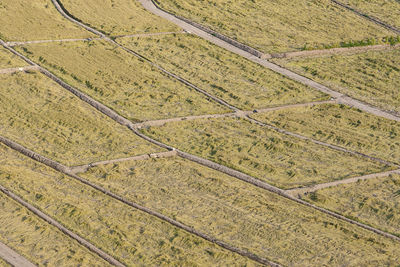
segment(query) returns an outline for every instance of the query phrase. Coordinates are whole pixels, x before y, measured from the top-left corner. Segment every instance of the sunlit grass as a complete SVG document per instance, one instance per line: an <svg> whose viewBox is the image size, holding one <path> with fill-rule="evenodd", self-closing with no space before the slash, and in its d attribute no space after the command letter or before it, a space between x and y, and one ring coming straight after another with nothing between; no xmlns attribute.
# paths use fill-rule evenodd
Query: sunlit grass
<svg viewBox="0 0 400 267"><path fill-rule="evenodd" d="M21 67L24 66L28 65L27 63L20 59L15 55L5 49L6 48L0 47L0 69L7 68Z"/></svg>

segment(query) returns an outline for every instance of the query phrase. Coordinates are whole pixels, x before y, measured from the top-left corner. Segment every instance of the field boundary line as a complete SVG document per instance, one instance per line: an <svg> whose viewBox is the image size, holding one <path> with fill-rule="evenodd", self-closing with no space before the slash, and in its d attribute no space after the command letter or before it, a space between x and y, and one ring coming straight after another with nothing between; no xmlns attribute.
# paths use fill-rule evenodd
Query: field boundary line
<svg viewBox="0 0 400 267"><path fill-rule="evenodd" d="M395 169L397 170L394 170L382 172L355 177L336 181L326 183L311 185L313 186L295 188L291 189L285 190L285 192L293 196L297 196L303 195L317 191L326 188L337 186L342 184L346 184L357 183L355 182L366 180L378 178L387 177L392 174L400 174L400 169Z"/></svg>
<svg viewBox="0 0 400 267"><path fill-rule="evenodd" d="M368 20L373 22L378 25L394 32L397 34L400 34L400 29L388 24L373 16L368 15L348 5L336 0L331 0L331 2L332 2L364 18Z"/></svg>
<svg viewBox="0 0 400 267"><path fill-rule="evenodd" d="M16 67L14 68L0 69L0 74L10 74L18 72L23 72L31 70L35 70L39 68L37 66L29 65L30 66Z"/></svg>
<svg viewBox="0 0 400 267"><path fill-rule="evenodd" d="M398 237L380 230L358 222L350 219L342 215L327 210L291 196L280 189L272 186L260 180L230 168L193 155L180 151L175 148L147 136L138 131L132 122L118 114L116 112L69 85L47 70L41 67L13 49L9 47L0 38L0 44L10 51L24 59L29 63L40 67L41 72L78 97L109 117L122 125L126 126L136 135L160 147L170 150L176 150L179 156L184 157L192 161L211 168L225 173L231 176L239 179L287 198L298 203L315 209L321 212L368 230L400 242L400 237ZM278 265L269 264L272 266L280 266ZM228 172L221 171L223 170L228 170ZM75 177L79 177L71 173Z"/></svg>
<svg viewBox="0 0 400 267"><path fill-rule="evenodd" d="M7 45L11 47L24 45L29 44L38 44L42 43L61 42L71 42L86 41L99 40L103 38L92 38L88 37L90 38L69 39L64 39L46 40L40 40L15 42L14 41L8 42L6 42Z"/></svg>
<svg viewBox="0 0 400 267"><path fill-rule="evenodd" d="M113 265L121 267L125 265L118 261L108 254L95 246L86 240L65 227L57 221L44 213L40 210L27 202L6 188L0 185L0 191L15 201L29 210L37 216L51 225L55 227L67 236L77 241L81 245L85 247L91 251L95 253L103 259Z"/></svg>
<svg viewBox="0 0 400 267"><path fill-rule="evenodd" d="M232 41L232 39L223 35L200 24L181 17L164 10L158 6L155 0L137 0L150 12L174 23L185 30L211 42L218 46L237 54L245 58L293 80L308 86L329 95L334 98L340 98L342 103L347 105L352 106L369 113L392 120L399 121L400 123L400 117L396 116L391 113L349 97L326 86L269 61L265 59L262 53L252 48L254 50L247 50L248 46L236 41Z"/></svg>
<svg viewBox="0 0 400 267"><path fill-rule="evenodd" d="M140 211L146 213L185 231L191 234L201 238L222 248L262 264L277 267L281 265L247 251L235 247L227 243L199 231L193 228L168 217L162 214L128 200L75 174L71 172L69 167L62 165L62 164L47 158L33 151L28 149L17 143L1 136L0 137L0 142L14 150L26 156L74 179L124 204ZM41 217L75 239L79 242L95 252L111 263L112 257L108 259L105 258L106 254L102 255L99 254L101 251L82 238L76 235L34 207L28 203L25 202L17 196L7 190L0 185L0 190L25 206L32 211L36 213ZM125 266L115 260L114 260L113 264L120 266Z"/></svg>
<svg viewBox="0 0 400 267"><path fill-rule="evenodd" d="M112 36L112 38L117 38L115 39L121 38L125 38L140 37L157 36L167 35L180 34L190 34L186 31L179 31L175 32L163 32L145 33L140 33L132 34L122 35Z"/></svg>
<svg viewBox="0 0 400 267"><path fill-rule="evenodd" d="M35 267L36 265L32 263L24 257L5 244L1 242L0 243L0 258L4 260L8 263L13 266L24 267Z"/></svg>
<svg viewBox="0 0 400 267"><path fill-rule="evenodd" d="M162 152L146 154L129 157L107 160L96 162L91 163L83 165L69 167L69 171L75 174L87 172L89 169L97 166L104 165L121 162L130 161L139 161L146 160L154 158L164 158L173 157L177 155L176 151L169 151L165 152Z"/></svg>

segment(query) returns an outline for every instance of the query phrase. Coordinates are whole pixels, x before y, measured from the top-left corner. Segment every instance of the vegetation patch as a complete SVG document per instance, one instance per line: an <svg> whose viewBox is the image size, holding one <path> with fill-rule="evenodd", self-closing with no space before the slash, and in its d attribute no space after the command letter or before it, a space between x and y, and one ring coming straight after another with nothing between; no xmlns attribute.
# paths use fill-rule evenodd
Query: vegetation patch
<svg viewBox="0 0 400 267"><path fill-rule="evenodd" d="M400 123L395 121L376 116L344 105L328 104L307 107L291 108L252 115L252 117L269 124L319 140L360 152L389 161L400 163Z"/></svg>
<svg viewBox="0 0 400 267"><path fill-rule="evenodd" d="M361 181L349 184L343 184L336 186L319 190L313 193L305 196L306 200L318 205L337 212L377 228L394 234L400 237L400 230L398 226L400 225L400 215L398 211L400 207L400 175L391 175L385 178L378 178Z"/></svg>
<svg viewBox="0 0 400 267"><path fill-rule="evenodd" d="M53 43L29 45L18 49L44 67L50 70L65 81L116 111L121 115L133 121L140 121L197 115L230 112L226 108L208 99L204 95L168 76L146 62L105 41L93 41L89 42L65 43L58 44Z"/></svg>
<svg viewBox="0 0 400 267"><path fill-rule="evenodd" d="M382 51L371 51L362 53L339 55L319 56L315 57L284 59L275 59L274 61L291 69L296 72L322 83L336 90L355 98L390 111L396 112L400 115L400 97L398 84L400 84L400 69L399 65L400 59L400 49L394 49Z"/></svg>
<svg viewBox="0 0 400 267"><path fill-rule="evenodd" d="M211 160L238 170L285 189L318 183L328 182L377 172L390 169L390 167L364 158L341 152L297 138L281 134L243 119L233 118L225 118L221 119L207 119L168 123L163 126L143 129L144 133L156 139L185 151Z"/></svg>
<svg viewBox="0 0 400 267"><path fill-rule="evenodd" d="M10 52L4 48L2 47L0 47L0 69L19 67L20 67L28 65L27 63L20 59L15 55Z"/></svg>
<svg viewBox="0 0 400 267"><path fill-rule="evenodd" d="M204 39L188 34L128 38L121 38L117 41L148 58L154 62L190 81L201 88L233 105L243 109L261 108L279 105L307 102L328 99L327 95L289 79L253 62L247 60L235 54L210 43Z"/></svg>
<svg viewBox="0 0 400 267"><path fill-rule="evenodd" d="M36 0L32 1L18 0L2 0L0 4L0 38L9 41L21 41L40 40L57 39L94 37L94 35L62 17L55 8L51 1L52 0Z"/></svg>
<svg viewBox="0 0 400 267"><path fill-rule="evenodd" d="M135 136L130 130L97 111L92 107L76 97L45 76L37 72L31 73L16 73L12 75L0 75L0 134L42 155L68 165L75 165L108 159L132 156L147 153L157 152L161 149Z"/></svg>
<svg viewBox="0 0 400 267"><path fill-rule="evenodd" d="M246 0L233 1L223 0L198 1L193 0L163 0L158 2L159 6L171 12L193 20L259 50L270 53L296 51L301 50L305 47L317 49L343 42L362 40L370 38L380 38L393 35L393 33L357 15L350 11L335 4L329 0L310 1L304 0L296 1L286 0L266 1L254 0L250 1Z"/></svg>

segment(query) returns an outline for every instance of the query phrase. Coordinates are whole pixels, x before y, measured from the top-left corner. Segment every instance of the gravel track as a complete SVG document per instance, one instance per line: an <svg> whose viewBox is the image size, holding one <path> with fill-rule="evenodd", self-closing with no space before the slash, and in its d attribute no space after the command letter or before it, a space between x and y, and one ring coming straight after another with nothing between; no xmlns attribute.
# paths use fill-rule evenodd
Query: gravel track
<svg viewBox="0 0 400 267"><path fill-rule="evenodd" d="M395 170L383 172L372 174L341 180L336 181L327 183L319 184L307 187L297 188L286 190L284 191L287 193L293 196L299 196L313 192L322 189L335 186L342 184L346 184L355 183L359 181L377 178L386 177L390 175L391 174L400 174L400 169L396 169L398 170Z"/></svg>
<svg viewBox="0 0 400 267"><path fill-rule="evenodd" d="M33 264L25 258L6 245L1 242L0 243L0 258L4 259L6 262L13 266L24 267L34 267L37 266Z"/></svg>
<svg viewBox="0 0 400 267"><path fill-rule="evenodd" d="M0 69L0 74L11 74L17 72L24 72L26 71L38 69L37 66L33 66L32 65L28 66L20 67L4 69Z"/></svg>

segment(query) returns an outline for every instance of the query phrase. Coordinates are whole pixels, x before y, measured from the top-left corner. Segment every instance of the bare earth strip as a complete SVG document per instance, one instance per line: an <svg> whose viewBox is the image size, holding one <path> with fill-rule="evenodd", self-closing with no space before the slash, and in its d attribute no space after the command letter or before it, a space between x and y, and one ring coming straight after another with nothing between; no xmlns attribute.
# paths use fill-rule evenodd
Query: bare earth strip
<svg viewBox="0 0 400 267"><path fill-rule="evenodd" d="M35 267L35 265L30 262L22 256L20 255L12 249L7 246L1 242L0 243L0 258L4 259L5 261L13 266L24 267Z"/></svg>
<svg viewBox="0 0 400 267"><path fill-rule="evenodd" d="M128 161L145 160L153 158L158 158L173 157L177 155L177 151L168 151L166 152L154 153L150 154L146 154L132 157L116 159L97 162L79 166L70 167L69 171L75 174L87 172L90 168L101 165L105 165L107 164Z"/></svg>
<svg viewBox="0 0 400 267"><path fill-rule="evenodd" d="M268 184L248 175L208 160L177 150L177 149L151 138L138 131L132 122L121 116L114 111L84 94L78 90L70 86L48 71L38 65L8 46L0 38L0 44L13 53L19 56L30 64L40 67L41 72L81 99L94 107L99 111L108 116L117 122L128 127L134 133L138 136L154 144L171 151L176 150L179 156L187 159L202 165L222 172L241 180L282 196L303 205L307 206L336 218L358 226L365 229L400 242L400 237L391 234L372 227L358 222L336 213L314 205L285 193L285 191ZM194 231L192 228L185 226L168 218L164 219L165 216L148 210L148 209L125 200L118 196L79 177L68 171L69 168L43 157L18 145L3 138L2 142L8 146L21 152L25 149L26 155L59 171L65 173L74 178L102 192L119 200L124 203L136 208L167 221L191 233ZM229 249L233 249L228 244L221 242L207 236L199 236L220 246ZM260 262L258 257L234 248L232 251L256 261ZM267 261L271 266L279 266L274 263Z"/></svg>
<svg viewBox="0 0 400 267"><path fill-rule="evenodd" d="M81 38L79 39L67 39L49 40L39 40L33 41L15 42L7 42L6 44L11 47L16 46L28 44L38 44L42 43L61 42L71 42L86 41L97 40L102 38Z"/></svg>
<svg viewBox="0 0 400 267"><path fill-rule="evenodd" d="M205 27L193 23L189 23L165 11L160 9L150 0L138 0L147 10L172 22L179 26L185 30L209 41L219 46L239 55L291 79L314 88L335 98L340 98L340 103L355 107L361 110L375 115L400 122L400 117L394 115L386 111L381 110L377 108L361 102L361 101L348 97L323 85L289 70L268 61L263 58L263 54L259 52L257 53L248 49L242 44L235 44L217 33L214 35L204 30Z"/></svg>
<svg viewBox="0 0 400 267"><path fill-rule="evenodd" d="M398 169L399 170L395 170L383 172L357 177L326 183L314 185L309 187L299 188L297 188L286 190L286 194L287 193L295 197L298 196L309 193L314 192L321 189L336 186L342 184L346 184L355 183L362 180L366 180L371 179L385 177L389 176L391 174L400 174L400 170Z"/></svg>
<svg viewBox="0 0 400 267"><path fill-rule="evenodd" d="M184 31L180 31L176 32L166 32L148 33L141 33L137 34L123 35L115 36L115 38L123 38L140 37L156 36L165 35L182 34L188 34L188 32Z"/></svg>
<svg viewBox="0 0 400 267"><path fill-rule="evenodd" d="M0 74L11 74L17 72L27 71L30 70L35 70L39 68L36 66L32 66L32 65L30 66L18 67L14 68L2 69L0 69Z"/></svg>

